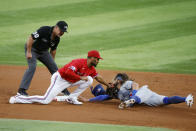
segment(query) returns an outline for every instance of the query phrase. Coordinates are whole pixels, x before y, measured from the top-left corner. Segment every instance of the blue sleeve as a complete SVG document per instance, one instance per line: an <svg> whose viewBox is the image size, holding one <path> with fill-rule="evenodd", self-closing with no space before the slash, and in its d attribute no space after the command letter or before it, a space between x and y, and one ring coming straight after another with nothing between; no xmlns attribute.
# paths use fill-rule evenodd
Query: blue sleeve
<svg viewBox="0 0 196 131"><path fill-rule="evenodd" d="M132 92L132 96L134 96L137 92L137 90L133 90Z"/></svg>
<svg viewBox="0 0 196 131"><path fill-rule="evenodd" d="M88 100L91 102L97 101L101 101L108 100L110 98L109 95L101 95L97 96Z"/></svg>

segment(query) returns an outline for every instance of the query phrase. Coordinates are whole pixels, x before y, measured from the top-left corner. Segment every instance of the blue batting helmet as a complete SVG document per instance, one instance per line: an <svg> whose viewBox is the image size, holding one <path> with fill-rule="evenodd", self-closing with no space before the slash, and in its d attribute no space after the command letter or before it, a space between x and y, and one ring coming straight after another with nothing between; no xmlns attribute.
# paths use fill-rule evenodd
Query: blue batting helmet
<svg viewBox="0 0 196 131"><path fill-rule="evenodd" d="M106 92L102 86L103 85L99 84L95 86L93 90L93 87L91 87L91 91L94 96L104 95Z"/></svg>

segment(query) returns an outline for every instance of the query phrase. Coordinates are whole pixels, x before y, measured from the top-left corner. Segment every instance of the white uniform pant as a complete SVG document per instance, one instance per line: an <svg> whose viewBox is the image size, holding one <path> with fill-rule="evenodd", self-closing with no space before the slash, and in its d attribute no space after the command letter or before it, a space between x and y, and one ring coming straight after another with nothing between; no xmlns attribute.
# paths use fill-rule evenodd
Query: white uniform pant
<svg viewBox="0 0 196 131"><path fill-rule="evenodd" d="M78 87L75 91L71 93L69 97L76 97L76 98L83 92L91 85L92 85L93 81L92 77L88 76L88 81L85 81L81 80L75 83L71 83L62 78L58 71L54 73L51 78L51 83L44 96L37 96L39 95L31 96L20 96L22 95L15 96L16 100L16 103L32 103L36 102L44 104L48 104L49 103L62 91L66 88L75 86L79 86Z"/></svg>
<svg viewBox="0 0 196 131"><path fill-rule="evenodd" d="M141 100L140 104L144 103L145 104L151 106L157 106L165 104L163 103L163 99L167 96L160 95L150 90L146 84L145 86L141 87L137 92L135 95L139 97Z"/></svg>

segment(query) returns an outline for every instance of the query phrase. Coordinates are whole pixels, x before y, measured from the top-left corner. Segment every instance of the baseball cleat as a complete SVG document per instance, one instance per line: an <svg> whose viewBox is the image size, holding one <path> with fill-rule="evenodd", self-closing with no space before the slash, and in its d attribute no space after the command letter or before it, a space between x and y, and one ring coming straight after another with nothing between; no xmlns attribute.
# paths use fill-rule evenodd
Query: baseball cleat
<svg viewBox="0 0 196 131"><path fill-rule="evenodd" d="M128 107L134 106L132 105L135 103L135 99L131 99L129 100L128 100L124 102L125 104L126 109Z"/></svg>
<svg viewBox="0 0 196 131"><path fill-rule="evenodd" d="M70 97L66 99L67 102L73 104L78 105L82 105L83 103L78 101L77 98L72 98Z"/></svg>
<svg viewBox="0 0 196 131"><path fill-rule="evenodd" d="M16 103L16 99L15 96L12 96L11 98L10 96L9 103L12 104Z"/></svg>
<svg viewBox="0 0 196 131"><path fill-rule="evenodd" d="M193 99L193 95L191 94L189 94L186 98L185 100L188 107L191 107L193 104L194 100Z"/></svg>

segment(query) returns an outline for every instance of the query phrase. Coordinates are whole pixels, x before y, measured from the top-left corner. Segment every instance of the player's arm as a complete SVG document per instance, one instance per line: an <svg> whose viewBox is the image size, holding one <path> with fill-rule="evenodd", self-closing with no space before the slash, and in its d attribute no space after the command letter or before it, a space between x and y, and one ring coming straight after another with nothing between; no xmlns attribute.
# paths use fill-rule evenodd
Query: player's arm
<svg viewBox="0 0 196 131"><path fill-rule="evenodd" d="M88 101L91 102L103 101L111 99L109 95L100 95L89 99Z"/></svg>
<svg viewBox="0 0 196 131"><path fill-rule="evenodd" d="M79 68L81 68L79 63L75 62L71 64L68 68L69 69L66 69L65 73L65 77L67 77L72 78L72 79L77 81L81 80L88 81L88 77L86 76L80 76L77 74L76 73Z"/></svg>
<svg viewBox="0 0 196 131"><path fill-rule="evenodd" d="M102 77L103 76L97 75L95 78L96 81L108 87L111 87L111 85L105 81Z"/></svg>
<svg viewBox="0 0 196 131"><path fill-rule="evenodd" d="M84 102L88 102L90 100L86 98L81 96L78 96L79 99Z"/></svg>
<svg viewBox="0 0 196 131"><path fill-rule="evenodd" d="M88 81L88 78L85 76L80 76L75 73L75 71L70 68L66 70L65 73L65 77L67 77L71 78L76 81L83 80ZM71 67L73 67L72 65Z"/></svg>
<svg viewBox="0 0 196 131"><path fill-rule="evenodd" d="M57 47L59 43L59 40L55 46L50 48L50 54L52 55L53 59L55 59L57 48Z"/></svg>
<svg viewBox="0 0 196 131"><path fill-rule="evenodd" d="M137 92L139 88L139 84L135 82L133 82L132 85L132 96L134 96Z"/></svg>
<svg viewBox="0 0 196 131"><path fill-rule="evenodd" d="M32 58L32 54L31 51L34 40L41 38L43 35L45 30L42 28L41 28L36 31L37 32L32 33L30 37L28 38L27 43L27 51L26 55L27 59L31 59Z"/></svg>
<svg viewBox="0 0 196 131"><path fill-rule="evenodd" d="M27 41L27 50L26 57L27 59L31 59L32 57L31 49L34 41L32 37L33 36L30 36Z"/></svg>
<svg viewBox="0 0 196 131"><path fill-rule="evenodd" d="M54 50L50 49L50 53L52 56L54 60L55 58L56 53L56 49Z"/></svg>
<svg viewBox="0 0 196 131"><path fill-rule="evenodd" d="M78 97L81 101L86 102L91 102L104 101L110 99L110 96L108 95L101 95L88 99L84 97L80 96Z"/></svg>
<svg viewBox="0 0 196 131"><path fill-rule="evenodd" d="M139 84L135 82L133 82L132 85L132 89L134 90L138 90L139 88Z"/></svg>

